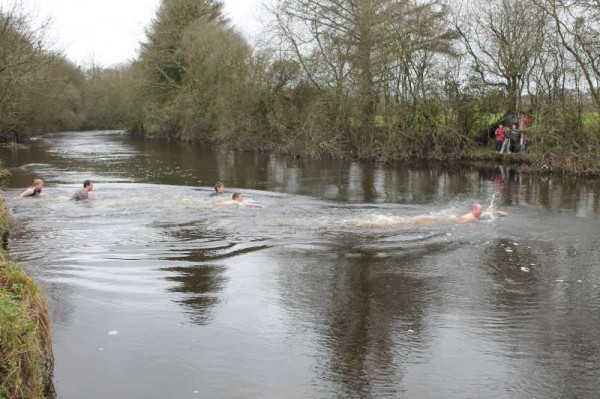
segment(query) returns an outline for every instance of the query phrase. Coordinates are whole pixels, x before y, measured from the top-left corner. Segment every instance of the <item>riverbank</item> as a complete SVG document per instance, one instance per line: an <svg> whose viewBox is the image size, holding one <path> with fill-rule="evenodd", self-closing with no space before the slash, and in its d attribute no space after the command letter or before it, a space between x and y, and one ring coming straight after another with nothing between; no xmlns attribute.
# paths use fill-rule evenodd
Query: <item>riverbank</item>
<svg viewBox="0 0 600 399"><path fill-rule="evenodd" d="M176 142L188 145L195 145L205 147L220 147L232 150L267 153L272 153L306 159L336 159L386 164L390 165L415 162L426 163L435 163L459 165L468 165L492 168L499 164L518 166L524 171L531 173L566 175L580 177L600 177L600 158L594 153L589 151L580 153L565 150L561 152L544 151L534 148L526 153L497 154L491 146L469 146L458 151L450 150L446 151L440 150L434 152L396 151L391 150L358 154L341 151L319 151L291 145L286 146L265 144L264 148L231 145L231 144L217 144L213 145L176 135L165 136L144 134L128 131L132 136L146 140L155 141Z"/></svg>
<svg viewBox="0 0 600 399"><path fill-rule="evenodd" d="M531 173L537 173L561 175L580 177L600 177L600 160L594 153L582 153L578 154L573 152L556 153L548 152L529 152L526 154L517 153L509 154L499 154L483 147L473 151L470 155L465 156L461 160L466 163L477 166L494 166L500 164L521 166L523 171Z"/></svg>
<svg viewBox="0 0 600 399"><path fill-rule="evenodd" d="M47 398L53 396L52 381L52 371L53 361L51 343L50 323L48 309L39 287L35 281L27 275L19 265L11 261L5 249L0 249L0 399L33 398ZM3 198L0 194L0 233L5 244L10 226L10 216L5 206ZM2 176L6 176L6 172L1 172Z"/></svg>

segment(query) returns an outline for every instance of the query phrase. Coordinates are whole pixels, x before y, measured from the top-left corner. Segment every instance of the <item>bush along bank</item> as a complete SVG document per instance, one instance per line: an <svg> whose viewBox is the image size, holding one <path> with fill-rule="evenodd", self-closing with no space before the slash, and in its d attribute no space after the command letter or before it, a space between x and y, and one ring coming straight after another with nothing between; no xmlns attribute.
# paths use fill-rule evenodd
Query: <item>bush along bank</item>
<svg viewBox="0 0 600 399"><path fill-rule="evenodd" d="M50 398L54 397L52 382L53 359L51 345L51 338L49 314L46 304L39 287L23 270L20 266L9 259L4 245L0 252L0 399L25 399ZM5 244L10 222L10 217L5 207L4 200L0 196L0 233Z"/></svg>

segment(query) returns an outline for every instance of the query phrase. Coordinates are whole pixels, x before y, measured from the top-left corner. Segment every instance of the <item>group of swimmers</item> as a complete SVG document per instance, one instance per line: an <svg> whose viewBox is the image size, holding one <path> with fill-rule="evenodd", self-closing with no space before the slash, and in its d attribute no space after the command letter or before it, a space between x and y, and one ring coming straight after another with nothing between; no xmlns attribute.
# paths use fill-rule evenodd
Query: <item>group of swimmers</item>
<svg viewBox="0 0 600 399"><path fill-rule="evenodd" d="M255 208L263 208L263 206L257 202L253 200L244 198L240 192L234 192L231 197L231 200L220 201L219 203L226 205L236 205L244 207ZM221 199L226 198L225 187L224 182L217 182L214 187L215 192L210 194L211 197Z"/></svg>
<svg viewBox="0 0 600 399"><path fill-rule="evenodd" d="M485 217L491 217L496 216L503 217L508 216L507 212L499 210L484 211L483 206L477 202L471 208L470 212L462 216L459 216L453 219L459 223L467 223L479 220ZM263 206L253 200L245 199L240 192L234 192L230 201L225 201L224 203L238 204L247 207L251 207L262 208ZM217 182L214 187L215 192L210 194L211 197L216 198L225 198L225 186L223 182Z"/></svg>
<svg viewBox="0 0 600 399"><path fill-rule="evenodd" d="M238 192L234 192L231 197L231 200L219 201L220 204L229 205L236 205L246 207L259 208L263 208L263 206L257 202L250 199L244 198L242 194ZM30 197L36 197L42 194L44 183L41 179L35 179L32 185L19 194L21 198ZM89 192L93 190L94 186L93 182L90 180L85 180L83 183L83 188L75 192L71 197L71 200L80 201L89 199ZM215 185L215 193L211 193L211 197L221 199L225 198L225 185L221 182L217 182Z"/></svg>
<svg viewBox="0 0 600 399"><path fill-rule="evenodd" d="M35 197L40 196L44 187L44 182L40 179L35 179L32 186L29 187L22 192L21 191L20 197L24 198L27 197ZM94 186L93 182L90 180L85 180L83 183L83 188L75 192L71 197L71 199L76 201L87 200L89 197L89 192L93 190Z"/></svg>
<svg viewBox="0 0 600 399"><path fill-rule="evenodd" d="M466 223L476 221L488 216L508 216L508 212L496 210L485 212L481 204L476 203L472 207L469 213L455 218L454 220L459 223ZM225 200L218 202L225 205L235 205L252 208L262 208L264 206L253 200L244 198L240 192L234 192L231 197L231 200ZM22 197L35 197L41 194L45 183L40 179L35 179L32 186L27 188L19 195ZM83 181L83 189L78 190L72 195L71 199L77 201L85 200L89 198L89 192L93 190L94 186L93 182L89 180ZM214 198L221 199L226 199L225 186L223 182L217 182L214 187L215 192L209 195Z"/></svg>

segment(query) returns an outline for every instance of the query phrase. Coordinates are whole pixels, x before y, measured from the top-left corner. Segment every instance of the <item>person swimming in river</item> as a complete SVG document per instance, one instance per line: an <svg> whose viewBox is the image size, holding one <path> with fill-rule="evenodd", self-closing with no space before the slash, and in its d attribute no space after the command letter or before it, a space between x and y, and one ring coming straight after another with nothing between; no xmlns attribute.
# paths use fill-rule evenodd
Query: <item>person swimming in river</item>
<svg viewBox="0 0 600 399"><path fill-rule="evenodd" d="M234 193L233 193L231 202L232 204L236 204L244 207L255 208L263 208L263 205L260 204L254 201L249 199L245 199L241 193L237 192L236 192Z"/></svg>
<svg viewBox="0 0 600 399"><path fill-rule="evenodd" d="M508 216L507 212L499 210L494 210L490 212L484 212L481 204L475 203L471 208L470 212L460 217L456 217L455 221L459 223L467 223L479 220L483 217L488 216L499 216L503 217Z"/></svg>
<svg viewBox="0 0 600 399"><path fill-rule="evenodd" d="M19 196L23 198L28 197L36 197L40 195L41 195L44 186L44 182L40 179L35 179L32 186L24 190Z"/></svg>
<svg viewBox="0 0 600 399"><path fill-rule="evenodd" d="M225 186L223 182L217 182L214 187L215 191L215 192L210 194L210 197L220 197L224 196L225 192Z"/></svg>
<svg viewBox="0 0 600 399"><path fill-rule="evenodd" d="M89 197L89 192L93 190L94 186L93 182L89 180L85 180L83 184L83 189L77 191L72 195L71 199L76 201L87 200Z"/></svg>

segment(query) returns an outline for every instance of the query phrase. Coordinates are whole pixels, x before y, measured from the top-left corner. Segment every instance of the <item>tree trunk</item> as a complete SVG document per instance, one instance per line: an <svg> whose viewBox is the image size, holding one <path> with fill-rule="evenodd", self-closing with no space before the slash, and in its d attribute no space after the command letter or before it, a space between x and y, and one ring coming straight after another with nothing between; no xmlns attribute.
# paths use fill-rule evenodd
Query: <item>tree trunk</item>
<svg viewBox="0 0 600 399"><path fill-rule="evenodd" d="M359 92L362 126L370 131L373 125L375 114L374 90L372 62L371 58L373 49L372 30L370 25L372 20L371 11L368 6L362 13L358 31L359 35L357 54L357 65L359 72Z"/></svg>
<svg viewBox="0 0 600 399"><path fill-rule="evenodd" d="M519 92L518 78L516 76L512 76L508 78L508 85L507 89L508 93L508 103L507 114L511 115L517 113L517 106L518 102Z"/></svg>

